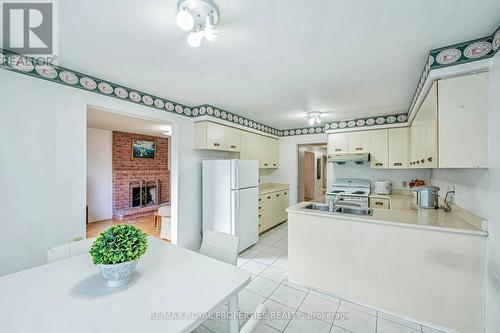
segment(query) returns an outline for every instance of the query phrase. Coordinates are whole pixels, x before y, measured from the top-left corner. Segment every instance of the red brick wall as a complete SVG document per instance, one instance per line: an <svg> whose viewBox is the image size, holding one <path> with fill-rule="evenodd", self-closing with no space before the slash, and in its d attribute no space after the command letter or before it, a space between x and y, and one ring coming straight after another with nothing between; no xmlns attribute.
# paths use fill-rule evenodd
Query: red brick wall
<svg viewBox="0 0 500 333"><path fill-rule="evenodd" d="M129 184L132 179L143 179L160 180L161 188L161 199L160 203L165 203L169 201L170 187L168 165L168 139L166 138L113 131L113 144L112 148L113 160L113 209L115 210L129 207ZM156 142L156 157L153 159L132 159L132 139L136 139L147 140Z"/></svg>

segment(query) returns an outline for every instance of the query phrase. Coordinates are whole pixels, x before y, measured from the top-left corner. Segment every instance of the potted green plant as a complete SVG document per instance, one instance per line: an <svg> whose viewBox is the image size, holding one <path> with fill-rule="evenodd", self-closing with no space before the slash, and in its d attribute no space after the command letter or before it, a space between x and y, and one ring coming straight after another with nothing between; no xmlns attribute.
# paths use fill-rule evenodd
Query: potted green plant
<svg viewBox="0 0 500 333"><path fill-rule="evenodd" d="M104 278L108 280L107 285L110 287L119 287L129 282L140 257L146 252L148 246L147 235L141 230L129 225L114 225L101 234L94 242L89 252L92 258L93 263L99 267Z"/></svg>

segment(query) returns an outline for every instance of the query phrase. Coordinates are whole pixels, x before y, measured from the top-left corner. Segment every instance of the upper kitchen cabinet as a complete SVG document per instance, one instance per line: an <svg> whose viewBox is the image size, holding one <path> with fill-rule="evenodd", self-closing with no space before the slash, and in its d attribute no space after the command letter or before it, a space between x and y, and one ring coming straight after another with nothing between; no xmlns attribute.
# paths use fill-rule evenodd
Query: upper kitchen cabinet
<svg viewBox="0 0 500 333"><path fill-rule="evenodd" d="M410 167L415 168L438 168L438 128L437 105L437 83L434 82L412 123L410 130Z"/></svg>
<svg viewBox="0 0 500 333"><path fill-rule="evenodd" d="M372 168L389 168L389 156L388 129L383 129L381 130L377 130L369 131L370 139L370 159Z"/></svg>
<svg viewBox="0 0 500 333"><path fill-rule="evenodd" d="M439 128L439 168L488 168L488 73L479 73L471 75L441 80L438 83L438 90Z"/></svg>
<svg viewBox="0 0 500 333"><path fill-rule="evenodd" d="M349 133L348 138L348 142L349 152L354 153L366 153L370 152L370 135L369 131L359 131L357 132L353 132Z"/></svg>
<svg viewBox="0 0 500 333"><path fill-rule="evenodd" d="M349 152L354 153L364 153L369 152L370 148L370 135L369 131L356 131L358 132L338 133L333 133L328 136L328 153L331 154L345 153Z"/></svg>
<svg viewBox="0 0 500 333"><path fill-rule="evenodd" d="M207 123L206 137L207 147L212 147L213 149L227 151L228 147L226 140L226 127L215 123Z"/></svg>
<svg viewBox="0 0 500 333"><path fill-rule="evenodd" d="M194 124L195 131L194 144L194 149L201 149L216 150L234 152L239 152L241 143L241 132L237 129L216 123L203 121L205 122L198 122Z"/></svg>
<svg viewBox="0 0 500 333"><path fill-rule="evenodd" d="M217 123L206 121L203 121L194 123L194 149L200 149L215 150L233 152L240 152L240 159L255 160L259 160L259 168L279 168L279 143L278 139L260 135Z"/></svg>
<svg viewBox="0 0 500 333"><path fill-rule="evenodd" d="M213 150L228 151L229 147L226 141L226 126L221 125L216 123L208 122L199 122L194 124L195 128L194 147L196 149L208 149Z"/></svg>
<svg viewBox="0 0 500 333"><path fill-rule="evenodd" d="M260 162L261 146L260 139L260 135L242 130L241 135L241 140L240 159L247 160L259 160Z"/></svg>
<svg viewBox="0 0 500 333"><path fill-rule="evenodd" d="M279 144L278 140L273 138L264 136L260 136L260 151L259 168L278 168L279 164Z"/></svg>
<svg viewBox="0 0 500 333"><path fill-rule="evenodd" d="M408 127L404 127L400 128L395 128L387 130L388 132L388 164L389 168L397 169L401 169L408 168L408 152L409 132Z"/></svg>
<svg viewBox="0 0 500 333"><path fill-rule="evenodd" d="M342 153L346 153L349 151L348 134L350 133L336 133L332 134L328 134L328 153L331 154Z"/></svg>
<svg viewBox="0 0 500 333"><path fill-rule="evenodd" d="M239 130L234 128L225 126L225 140L226 146L228 151L233 152L238 152L240 151L241 143L241 135L242 131Z"/></svg>

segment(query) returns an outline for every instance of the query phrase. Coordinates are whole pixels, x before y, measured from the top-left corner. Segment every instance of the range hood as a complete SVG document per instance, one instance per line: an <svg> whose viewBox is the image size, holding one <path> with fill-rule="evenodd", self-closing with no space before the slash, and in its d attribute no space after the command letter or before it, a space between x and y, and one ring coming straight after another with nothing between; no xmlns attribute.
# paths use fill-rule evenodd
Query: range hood
<svg viewBox="0 0 500 333"><path fill-rule="evenodd" d="M330 163L334 163L338 165L344 165L349 164L362 165L370 161L370 154L368 153L339 153L337 154L332 154L328 155L328 162Z"/></svg>

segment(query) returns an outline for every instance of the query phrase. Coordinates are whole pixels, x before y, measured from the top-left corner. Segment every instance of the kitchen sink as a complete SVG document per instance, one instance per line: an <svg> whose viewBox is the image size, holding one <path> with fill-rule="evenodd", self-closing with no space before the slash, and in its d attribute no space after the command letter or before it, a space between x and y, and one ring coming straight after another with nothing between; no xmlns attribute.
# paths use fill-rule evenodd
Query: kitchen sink
<svg viewBox="0 0 500 333"><path fill-rule="evenodd" d="M373 209L369 208L349 207L341 206L337 206L334 212L337 213L348 214L355 215L372 216L373 214Z"/></svg>
<svg viewBox="0 0 500 333"><path fill-rule="evenodd" d="M353 207L345 206L336 206L334 211L333 214L345 214L365 216L372 216L374 211L370 208ZM313 203L308 205L304 206L304 209L315 210L320 211L329 212L329 206L325 204L315 203Z"/></svg>
<svg viewBox="0 0 500 333"><path fill-rule="evenodd" d="M321 211L329 211L329 209L328 205L324 204L310 204L306 206L305 205L304 209L316 210Z"/></svg>

